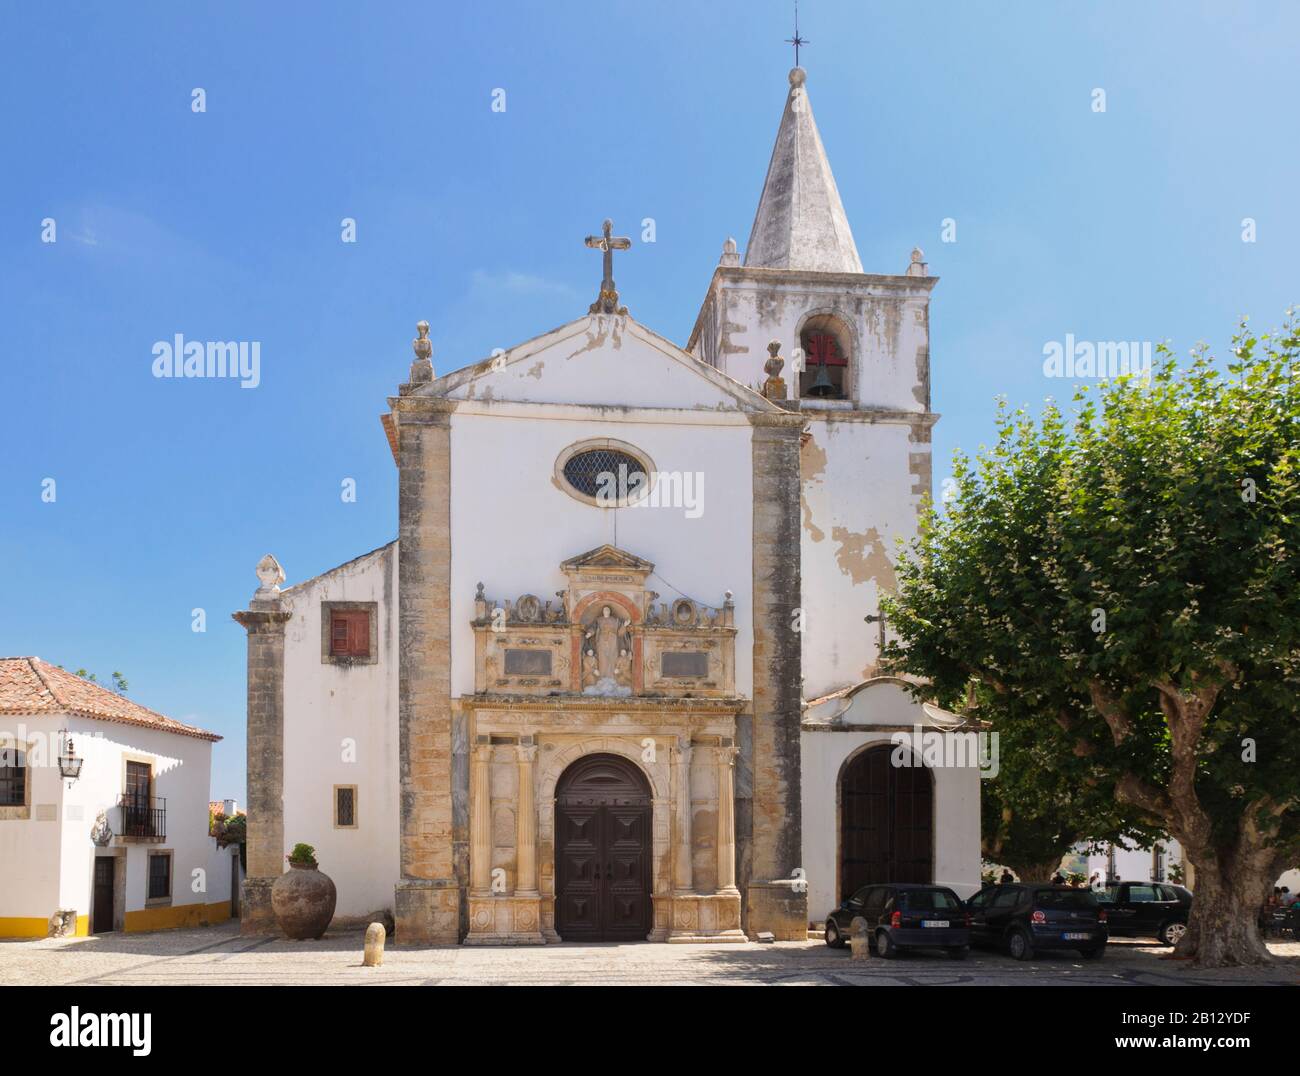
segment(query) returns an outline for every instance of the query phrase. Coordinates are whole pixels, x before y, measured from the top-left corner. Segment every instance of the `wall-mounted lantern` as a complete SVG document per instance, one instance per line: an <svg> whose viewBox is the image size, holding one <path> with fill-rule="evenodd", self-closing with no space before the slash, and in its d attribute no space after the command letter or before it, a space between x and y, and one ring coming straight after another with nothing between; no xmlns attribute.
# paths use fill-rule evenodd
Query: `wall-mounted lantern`
<svg viewBox="0 0 1300 1076"><path fill-rule="evenodd" d="M61 774L64 778L75 781L79 777L83 762L82 758L76 756L72 739L65 729L62 733L63 742L58 761Z"/></svg>

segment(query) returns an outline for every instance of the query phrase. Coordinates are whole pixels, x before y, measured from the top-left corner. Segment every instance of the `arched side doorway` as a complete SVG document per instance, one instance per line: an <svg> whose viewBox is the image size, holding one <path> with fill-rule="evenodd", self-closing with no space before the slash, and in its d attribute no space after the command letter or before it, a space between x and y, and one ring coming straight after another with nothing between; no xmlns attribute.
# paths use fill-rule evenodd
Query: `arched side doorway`
<svg viewBox="0 0 1300 1076"><path fill-rule="evenodd" d="M648 781L632 761L612 754L591 754L578 759L564 771L557 784L555 814L556 931L563 941L615 941L644 940L651 929L653 912L651 896L651 793Z"/></svg>
<svg viewBox="0 0 1300 1076"><path fill-rule="evenodd" d="M841 772L839 792L840 814L840 854L839 889L841 901L866 884L881 883L931 883L933 879L933 829L934 797L932 774L917 758L911 766L893 766L894 745L885 744L866 749L848 761Z"/></svg>

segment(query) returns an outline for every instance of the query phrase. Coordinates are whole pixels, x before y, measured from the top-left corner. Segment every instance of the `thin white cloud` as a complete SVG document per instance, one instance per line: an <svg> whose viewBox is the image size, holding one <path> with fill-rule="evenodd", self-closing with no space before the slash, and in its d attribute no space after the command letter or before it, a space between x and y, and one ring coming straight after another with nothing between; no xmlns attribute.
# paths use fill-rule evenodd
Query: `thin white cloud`
<svg viewBox="0 0 1300 1076"><path fill-rule="evenodd" d="M483 270L475 270L471 275L471 293L475 296L490 294L545 295L571 297L576 294L569 285L532 274L510 271L494 273Z"/></svg>

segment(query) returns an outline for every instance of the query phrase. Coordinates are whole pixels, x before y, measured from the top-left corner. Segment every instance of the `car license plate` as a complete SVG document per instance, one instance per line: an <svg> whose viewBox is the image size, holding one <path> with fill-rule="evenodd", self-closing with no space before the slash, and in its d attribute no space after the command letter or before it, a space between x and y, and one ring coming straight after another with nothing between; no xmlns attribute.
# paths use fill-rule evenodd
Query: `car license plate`
<svg viewBox="0 0 1300 1076"><path fill-rule="evenodd" d="M925 928L946 928L950 926L950 921L946 920L923 920L921 925Z"/></svg>
<svg viewBox="0 0 1300 1076"><path fill-rule="evenodd" d="M1087 933L1063 933L1063 940L1090 940L1091 935Z"/></svg>

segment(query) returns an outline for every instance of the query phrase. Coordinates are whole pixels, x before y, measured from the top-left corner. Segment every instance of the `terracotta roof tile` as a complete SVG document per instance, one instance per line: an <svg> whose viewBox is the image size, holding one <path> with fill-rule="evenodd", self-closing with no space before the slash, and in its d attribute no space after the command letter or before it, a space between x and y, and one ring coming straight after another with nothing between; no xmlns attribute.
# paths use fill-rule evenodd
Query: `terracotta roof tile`
<svg viewBox="0 0 1300 1076"><path fill-rule="evenodd" d="M0 658L0 714L69 713L84 717L152 728L215 742L222 738L217 734L180 722L142 706L129 699L88 680L34 657Z"/></svg>

